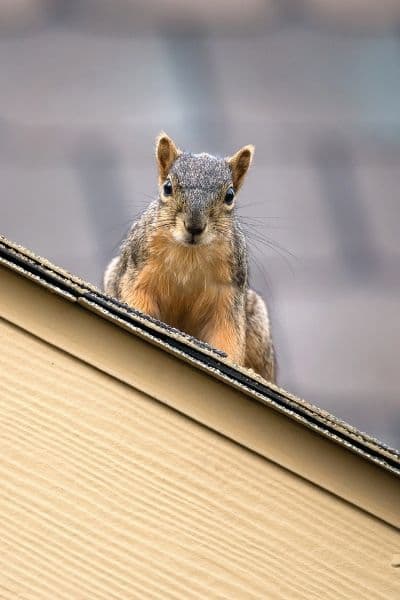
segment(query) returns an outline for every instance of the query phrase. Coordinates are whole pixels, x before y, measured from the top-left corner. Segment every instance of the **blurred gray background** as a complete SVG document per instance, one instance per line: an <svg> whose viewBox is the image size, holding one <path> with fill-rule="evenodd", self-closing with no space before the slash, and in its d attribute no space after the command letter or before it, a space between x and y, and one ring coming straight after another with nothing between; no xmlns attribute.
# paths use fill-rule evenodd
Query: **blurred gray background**
<svg viewBox="0 0 400 600"><path fill-rule="evenodd" d="M1 233L100 286L102 273L132 221L156 193L154 137L163 128L186 150L230 154L246 143L256 144L255 163L238 201L248 235L253 285L269 302L280 367L280 385L396 447L400 447L399 375L400 337L400 199L400 2L396 0L246 0L188 2L183 0L0 0L0 211Z"/></svg>

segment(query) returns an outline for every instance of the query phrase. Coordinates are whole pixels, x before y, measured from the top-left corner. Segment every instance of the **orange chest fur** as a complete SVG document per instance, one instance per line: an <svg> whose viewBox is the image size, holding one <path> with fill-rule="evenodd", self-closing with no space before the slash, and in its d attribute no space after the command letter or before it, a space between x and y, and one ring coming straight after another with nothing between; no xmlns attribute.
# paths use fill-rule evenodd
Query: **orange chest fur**
<svg viewBox="0 0 400 600"><path fill-rule="evenodd" d="M217 311L223 311L233 298L233 292L231 266L229 259L229 250L226 244L188 247L178 245L162 236L152 240L148 261L135 280L135 288L140 289L152 296L158 308L159 318L173 326L197 336L211 318L215 318Z"/></svg>

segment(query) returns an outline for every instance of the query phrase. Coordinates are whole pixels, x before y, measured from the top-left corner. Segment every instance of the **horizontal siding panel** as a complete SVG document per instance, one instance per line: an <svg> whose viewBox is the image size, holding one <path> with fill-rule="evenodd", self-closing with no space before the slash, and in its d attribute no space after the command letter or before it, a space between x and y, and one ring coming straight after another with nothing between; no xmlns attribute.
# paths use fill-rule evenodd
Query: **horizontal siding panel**
<svg viewBox="0 0 400 600"><path fill-rule="evenodd" d="M0 321L0 469L0 599L88 599L183 598L269 598L386 599L400 596L398 573L390 564L398 542L397 531L377 519L124 384L6 322Z"/></svg>

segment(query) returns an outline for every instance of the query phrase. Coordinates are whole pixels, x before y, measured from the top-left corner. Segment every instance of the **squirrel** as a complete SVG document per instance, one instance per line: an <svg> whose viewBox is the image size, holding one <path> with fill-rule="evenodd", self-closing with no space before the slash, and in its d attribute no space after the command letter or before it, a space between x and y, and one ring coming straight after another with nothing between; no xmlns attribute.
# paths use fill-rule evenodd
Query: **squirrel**
<svg viewBox="0 0 400 600"><path fill-rule="evenodd" d="M168 135L163 132L156 139L156 157L158 166L159 198L152 202L132 227L121 247L119 256L112 259L105 272L104 287L106 292L134 308L193 336L226 353L233 362L252 370L271 382L275 382L276 367L267 308L261 297L248 287L248 256L246 243L235 208L236 197L252 161L254 150L252 145L245 146L228 158L219 158L206 153L196 154L182 152Z"/></svg>

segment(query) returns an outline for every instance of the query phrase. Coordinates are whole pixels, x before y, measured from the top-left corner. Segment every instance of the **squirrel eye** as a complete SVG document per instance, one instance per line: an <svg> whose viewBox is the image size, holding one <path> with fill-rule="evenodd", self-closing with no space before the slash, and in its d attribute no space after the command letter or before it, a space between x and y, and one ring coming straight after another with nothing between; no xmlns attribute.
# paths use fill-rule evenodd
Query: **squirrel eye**
<svg viewBox="0 0 400 600"><path fill-rule="evenodd" d="M229 206L232 205L235 196L235 192L232 186L226 192L224 200L225 204Z"/></svg>
<svg viewBox="0 0 400 600"><path fill-rule="evenodd" d="M163 188L163 192L165 196L171 196L173 191L172 182L169 180L168 180L164 183Z"/></svg>

